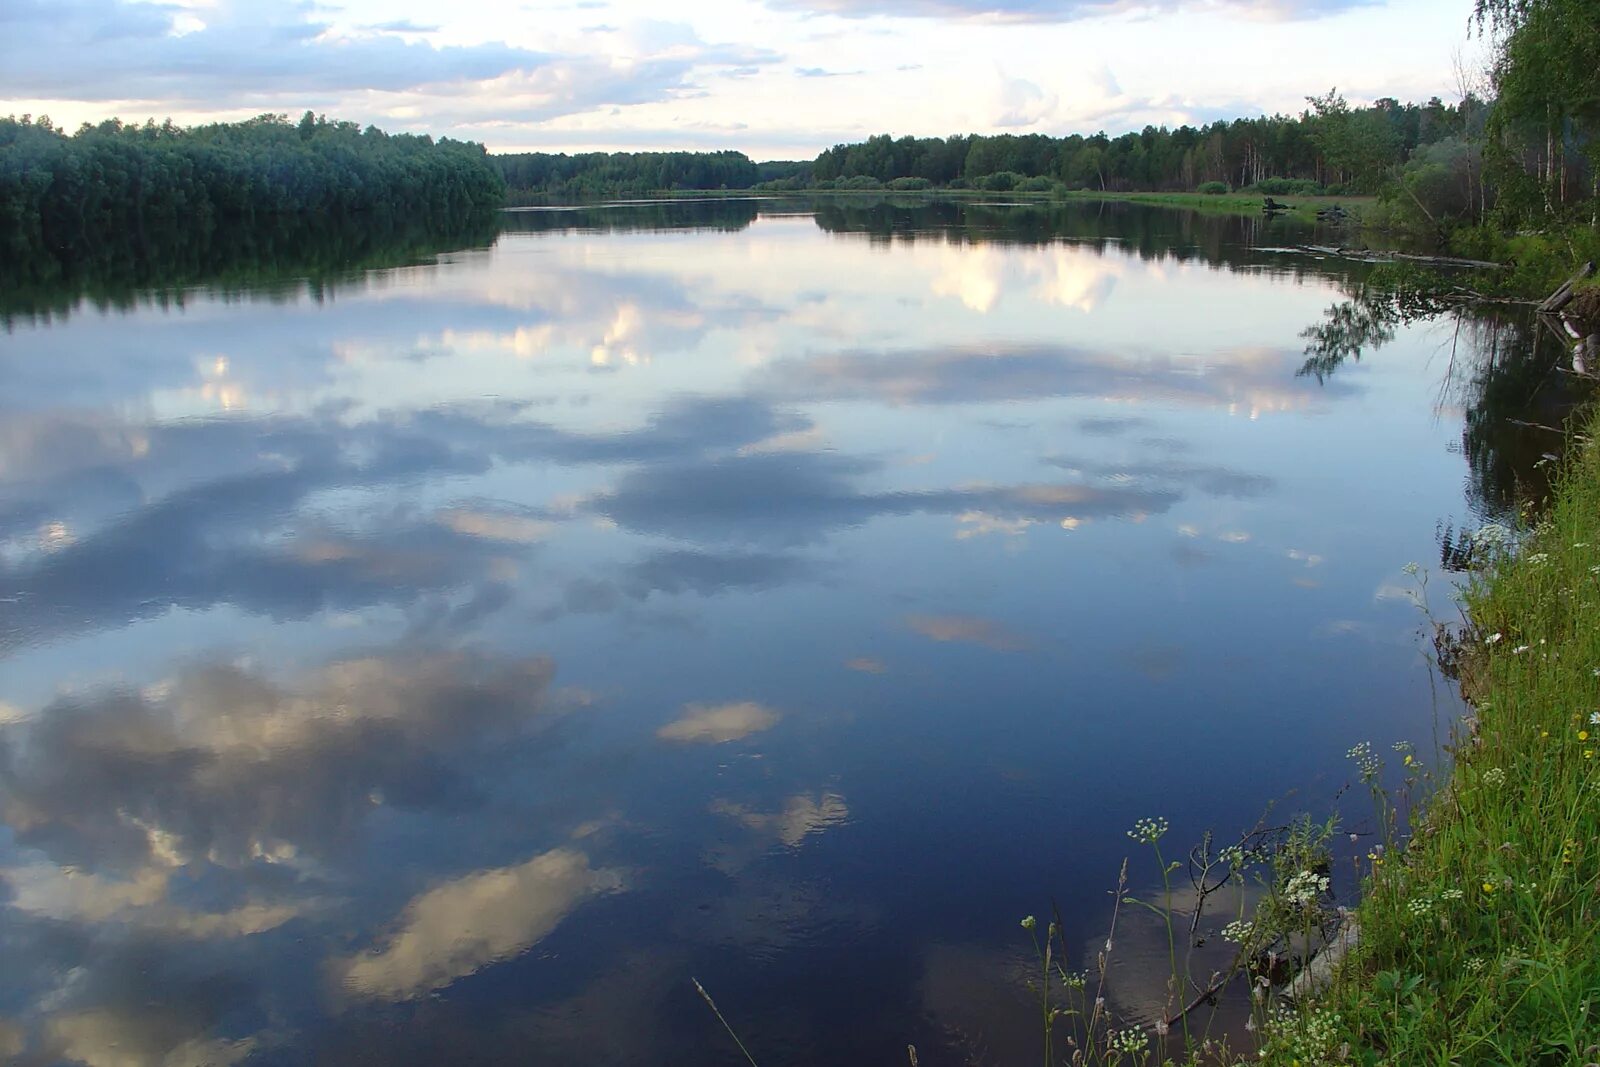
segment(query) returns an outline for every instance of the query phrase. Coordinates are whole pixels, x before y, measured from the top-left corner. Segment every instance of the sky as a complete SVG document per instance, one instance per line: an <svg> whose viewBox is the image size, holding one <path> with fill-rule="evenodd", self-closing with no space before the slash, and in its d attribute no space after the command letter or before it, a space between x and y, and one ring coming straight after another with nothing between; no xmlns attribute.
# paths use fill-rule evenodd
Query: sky
<svg viewBox="0 0 1600 1067"><path fill-rule="evenodd" d="M828 146L876 134L1123 132L1140 128L1302 110L1306 96L1337 87L1352 102L1459 98L1457 67L1481 68L1484 47L1469 31L1467 0L706 0L674 5L632 0L521 3L508 0L353 0L341 3L240 0L0 0L0 113L47 115L66 128L111 117L194 122L306 111L383 127L480 141L493 150L737 149L757 159L809 158Z"/></svg>

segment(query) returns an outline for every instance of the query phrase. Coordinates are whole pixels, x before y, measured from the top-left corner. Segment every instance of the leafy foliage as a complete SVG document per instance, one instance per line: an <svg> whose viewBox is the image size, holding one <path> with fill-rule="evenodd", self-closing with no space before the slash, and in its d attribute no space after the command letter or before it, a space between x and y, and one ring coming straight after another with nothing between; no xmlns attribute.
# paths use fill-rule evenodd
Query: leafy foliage
<svg viewBox="0 0 1600 1067"><path fill-rule="evenodd" d="M70 137L45 118L0 118L0 254L34 260L43 249L62 263L93 257L96 248L125 234L142 235L179 226L203 229L221 225L254 225L284 215L338 216L381 210L404 215L459 216L500 203L504 188L481 145L423 136L388 134L374 127L327 120L308 113L297 123L272 113L242 122L181 128L171 124L125 125L115 120L81 128Z"/></svg>

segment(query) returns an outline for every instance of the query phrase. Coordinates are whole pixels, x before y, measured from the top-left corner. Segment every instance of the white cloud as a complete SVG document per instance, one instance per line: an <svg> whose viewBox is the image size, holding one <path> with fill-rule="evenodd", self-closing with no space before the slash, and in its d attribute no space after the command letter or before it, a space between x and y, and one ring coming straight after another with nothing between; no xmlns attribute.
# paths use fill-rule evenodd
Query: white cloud
<svg viewBox="0 0 1600 1067"><path fill-rule="evenodd" d="M705 743L723 743L739 739L770 728L779 721L779 713L760 704L749 701L712 706L690 704L686 706L680 718L660 728L656 735L664 740Z"/></svg>
<svg viewBox="0 0 1600 1067"><path fill-rule="evenodd" d="M722 799L711 804L711 811L734 819L747 828L773 838L786 847L795 849L809 836L848 820L849 811L844 798L834 793L822 793L815 796L801 793L788 798L781 809L771 812L757 811Z"/></svg>
<svg viewBox="0 0 1600 1067"><path fill-rule="evenodd" d="M536 856L521 865L477 872L443 884L413 899L401 915L399 928L377 952L336 960L333 970L346 989L358 995L394 1000L406 1000L440 988L496 962L517 956L554 930L578 905L593 895L620 890L624 883L619 871L591 868L586 854L571 848L559 848Z"/></svg>

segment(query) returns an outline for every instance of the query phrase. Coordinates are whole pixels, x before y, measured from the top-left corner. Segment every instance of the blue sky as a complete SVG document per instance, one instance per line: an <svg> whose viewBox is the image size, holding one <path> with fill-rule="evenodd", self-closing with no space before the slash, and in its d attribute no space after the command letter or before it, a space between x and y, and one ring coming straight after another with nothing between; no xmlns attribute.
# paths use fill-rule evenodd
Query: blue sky
<svg viewBox="0 0 1600 1067"><path fill-rule="evenodd" d="M476 139L496 149L736 148L759 158L807 158L830 144L881 132L939 135L960 132L1110 132L1302 108L1305 96L1337 86L1353 101L1459 96L1457 67L1481 68L1484 46L1470 35L1465 0L706 0L672 7L636 0L518 3L507 0L352 0L336 3L230 0L9 0L0 7L0 112L44 114L69 127L111 116L193 121L308 109L379 126Z"/></svg>

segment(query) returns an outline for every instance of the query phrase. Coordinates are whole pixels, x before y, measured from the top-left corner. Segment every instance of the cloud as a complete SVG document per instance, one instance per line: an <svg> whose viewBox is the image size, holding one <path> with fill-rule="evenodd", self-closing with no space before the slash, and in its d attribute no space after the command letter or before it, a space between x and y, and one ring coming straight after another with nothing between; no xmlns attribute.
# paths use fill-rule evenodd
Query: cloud
<svg viewBox="0 0 1600 1067"><path fill-rule="evenodd" d="M1001 128L1030 126L1050 116L1056 110L1058 101L1055 94L1047 92L1036 84L1025 79L1004 77L1002 74L996 96L993 125Z"/></svg>
<svg viewBox="0 0 1600 1067"><path fill-rule="evenodd" d="M127 879L110 879L74 868L38 863L0 871L0 880L12 889L11 908L59 921L93 924L115 923L163 934L204 939L245 936L274 929L304 913L303 907L281 903L247 903L219 912L195 911L172 904L168 898L171 891L169 869L159 865L147 867Z"/></svg>
<svg viewBox="0 0 1600 1067"><path fill-rule="evenodd" d="M1057 23L1124 13L1222 8L1269 19L1317 18L1376 0L1239 0L1219 3L1190 0L767 0L769 7L852 18L890 17L953 20L966 19L1005 23Z"/></svg>
<svg viewBox="0 0 1600 1067"><path fill-rule="evenodd" d="M150 891L139 871L195 863L240 869L269 857L334 859L374 810L374 801L419 808L460 806L473 787L463 762L486 745L502 745L554 719L546 697L553 666L543 658L500 660L469 652L418 651L336 661L289 687L231 665L197 666L142 692L113 689L59 699L29 721L0 729L0 815L20 843L42 851L57 863L97 873L125 871L131 884L91 883L89 897Z"/></svg>
<svg viewBox="0 0 1600 1067"><path fill-rule="evenodd" d="M186 1034L188 1020L147 1009L136 1010L131 1007L124 1010L92 1010L62 1014L51 1018L46 1028L47 1044L65 1060L94 1067L178 1067L183 1064L205 1064L209 1067L228 1067L249 1057L259 1044L252 1038L233 1040Z"/></svg>
<svg viewBox="0 0 1600 1067"><path fill-rule="evenodd" d="M846 668L858 672L872 674L883 674L887 672L888 668L883 662L871 657L857 657L845 661Z"/></svg>
<svg viewBox="0 0 1600 1067"><path fill-rule="evenodd" d="M897 406L975 403L1053 396L1081 396L1112 399L1173 401L1215 407L1239 407L1253 412L1296 409L1310 405L1318 396L1313 387L1293 376L1304 354L1289 351L1247 350L1224 353L1202 361L1161 354L1123 355L1059 346L1017 345L1009 346L955 346L926 350L850 351L777 361L764 367L757 380L774 395L792 401L868 400Z"/></svg>
<svg viewBox="0 0 1600 1067"><path fill-rule="evenodd" d="M1278 483L1268 476L1236 471L1222 466L1184 462L1168 458L1120 463L1077 459L1059 456L1043 457L1042 462L1064 469L1070 473L1105 478L1119 484L1139 483L1168 486L1191 486L1206 495L1242 499L1264 496L1272 492Z"/></svg>
<svg viewBox="0 0 1600 1067"><path fill-rule="evenodd" d="M362 28L375 32L385 33L414 34L422 34L438 32L441 27L437 25L420 24L408 19L399 19L367 25Z"/></svg>
<svg viewBox="0 0 1600 1067"><path fill-rule="evenodd" d="M680 718L660 728L656 735L663 740L694 743L724 743L740 739L771 728L780 720L780 713L758 703L747 701L713 706L693 704L686 705Z"/></svg>
<svg viewBox="0 0 1600 1067"><path fill-rule="evenodd" d="M788 798L780 810L767 812L758 811L724 800L718 800L711 805L711 812L732 818L747 828L774 839L787 848L797 848L806 838L847 821L850 812L843 797L833 793L821 793L814 796L802 793Z"/></svg>
<svg viewBox="0 0 1600 1067"><path fill-rule="evenodd" d="M357 90L400 91L424 86L490 79L515 71L539 69L551 63L551 56L498 44L438 47L381 29L357 36L336 36L327 23L314 21L307 6L230 3L196 10L202 25L184 33L183 10L172 5L114 0L15 0L0 19L0 32L8 41L0 71L0 93L16 97L91 100L146 99L222 106L247 100Z"/></svg>
<svg viewBox="0 0 1600 1067"><path fill-rule="evenodd" d="M836 71L818 67L795 68L794 74L802 78L811 79L845 77L860 75L866 72L861 70L845 71Z"/></svg>
<svg viewBox="0 0 1600 1067"><path fill-rule="evenodd" d="M914 614L906 617L904 621L908 628L934 641L943 643L954 642L973 644L996 651L1006 652L1021 651L1030 648L1032 644L1026 637L1012 632L994 621L967 615L934 615Z"/></svg>
<svg viewBox="0 0 1600 1067"><path fill-rule="evenodd" d="M793 545L816 539L829 529L860 525L876 517L925 513L958 515L977 510L1010 519L1031 518L1058 524L1063 518L1133 517L1164 511L1180 498L1169 490L1040 483L1009 485L976 485L945 489L902 491L862 489L857 483L880 471L882 464L823 453L779 453L720 457L689 464L667 464L628 471L612 490L588 498L580 506L632 530L714 542L767 541Z"/></svg>
<svg viewBox="0 0 1600 1067"><path fill-rule="evenodd" d="M80 531L71 541L19 556L0 555L0 585L29 604L50 605L47 611L0 616L0 656L23 645L161 614L175 606L198 610L224 603L277 618L305 618L321 610L416 602L425 592L474 587L479 597L491 594L506 561L542 538L557 516L491 502L466 503L431 515L406 508L345 518L338 526L299 514L309 496L333 488L390 486L419 476L482 473L498 462L547 461L566 464L624 464L696 459L810 427L808 420L756 399L685 397L669 403L641 426L600 434L578 433L526 418L526 405L502 403L383 415L352 425L335 415L132 424L108 417L54 415L12 419L0 432L0 492L14 501L0 516L10 533L52 518Z"/></svg>
<svg viewBox="0 0 1600 1067"><path fill-rule="evenodd" d="M129 0L13 0L0 17L0 96L89 101L148 101L209 109L334 101L363 94L383 94L375 103L397 116L425 112L432 127L477 121L498 124L534 121L600 109L674 99L694 90L695 73L706 68L763 66L781 57L760 48L701 42L685 25L645 21L625 29L614 53L563 52L535 51L496 42L445 46L418 39L434 29L405 20L381 22L346 31L320 18L315 4L274 5L231 2L192 8Z"/></svg>
<svg viewBox="0 0 1600 1067"><path fill-rule="evenodd" d="M444 987L491 964L520 955L552 931L583 902L595 895L622 890L624 882L621 871L591 868L587 855L573 848L558 848L536 856L519 865L477 872L444 883L411 900L400 917L398 930L386 939L379 950L335 960L331 968L343 988L357 995L392 1000L410 999Z"/></svg>
<svg viewBox="0 0 1600 1067"><path fill-rule="evenodd" d="M673 595L688 593L709 596L737 589L764 590L813 576L817 569L812 562L796 556L749 552L717 553L694 550L665 550L653 553L630 565L625 572L622 584L628 594L642 600L657 591Z"/></svg>

